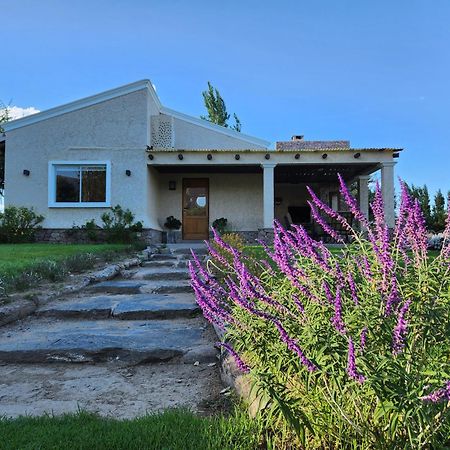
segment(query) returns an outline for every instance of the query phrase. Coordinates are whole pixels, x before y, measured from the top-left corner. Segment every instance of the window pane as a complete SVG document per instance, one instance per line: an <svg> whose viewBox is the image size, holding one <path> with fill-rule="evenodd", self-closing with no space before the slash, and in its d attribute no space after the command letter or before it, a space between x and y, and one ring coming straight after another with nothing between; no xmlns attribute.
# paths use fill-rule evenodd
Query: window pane
<svg viewBox="0 0 450 450"><path fill-rule="evenodd" d="M56 170L56 202L80 202L80 171L79 167L67 168L69 167L57 167Z"/></svg>
<svg viewBox="0 0 450 450"><path fill-rule="evenodd" d="M106 166L91 166L89 167L82 167L82 193L81 202L106 202Z"/></svg>
<svg viewBox="0 0 450 450"><path fill-rule="evenodd" d="M207 215L207 187L189 187L185 189L184 204L185 214L189 216L206 217Z"/></svg>

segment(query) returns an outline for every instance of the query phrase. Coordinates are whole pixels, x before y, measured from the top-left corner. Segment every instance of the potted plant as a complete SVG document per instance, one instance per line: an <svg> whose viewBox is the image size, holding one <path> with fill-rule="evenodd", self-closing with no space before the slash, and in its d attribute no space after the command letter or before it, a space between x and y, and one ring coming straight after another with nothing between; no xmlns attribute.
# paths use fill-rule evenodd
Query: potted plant
<svg viewBox="0 0 450 450"><path fill-rule="evenodd" d="M170 216L166 218L166 221L164 225L168 230L167 237L168 235L167 242L170 243L176 243L177 239L177 234L179 233L175 233L175 231L180 229L182 222L174 217L175 216Z"/></svg>
<svg viewBox="0 0 450 450"><path fill-rule="evenodd" d="M228 221L227 218L222 217L217 219L212 223L212 227L221 235L225 232L227 225Z"/></svg>

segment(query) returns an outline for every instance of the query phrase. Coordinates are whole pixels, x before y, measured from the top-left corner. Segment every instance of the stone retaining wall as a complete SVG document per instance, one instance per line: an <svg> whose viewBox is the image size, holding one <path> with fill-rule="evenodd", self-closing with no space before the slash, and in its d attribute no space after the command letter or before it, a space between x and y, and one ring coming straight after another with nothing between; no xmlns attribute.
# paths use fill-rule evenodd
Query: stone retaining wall
<svg viewBox="0 0 450 450"><path fill-rule="evenodd" d="M104 230L100 229L96 230L74 229L41 229L36 231L36 242L55 243L75 243L79 244L96 243L103 243L107 241L108 233ZM151 229L146 229L136 233L136 237L147 244L151 244L160 243L162 240L162 231Z"/></svg>

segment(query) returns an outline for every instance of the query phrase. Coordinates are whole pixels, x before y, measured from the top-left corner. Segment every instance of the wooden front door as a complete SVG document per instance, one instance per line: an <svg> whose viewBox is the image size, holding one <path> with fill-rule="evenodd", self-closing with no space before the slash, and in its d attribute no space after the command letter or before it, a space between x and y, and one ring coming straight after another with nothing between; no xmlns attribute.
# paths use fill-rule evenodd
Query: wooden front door
<svg viewBox="0 0 450 450"><path fill-rule="evenodd" d="M183 214L182 225L183 239L188 240L201 240L208 239L209 235L209 179L183 179Z"/></svg>

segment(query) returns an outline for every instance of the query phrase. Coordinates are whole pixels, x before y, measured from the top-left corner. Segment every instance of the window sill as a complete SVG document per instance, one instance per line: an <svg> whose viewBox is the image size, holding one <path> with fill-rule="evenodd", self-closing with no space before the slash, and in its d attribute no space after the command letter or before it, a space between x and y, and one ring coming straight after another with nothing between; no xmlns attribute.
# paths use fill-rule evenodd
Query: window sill
<svg viewBox="0 0 450 450"><path fill-rule="evenodd" d="M65 202L58 203L53 203L48 204L49 209L50 208L110 208L111 204L107 202L97 203L80 203L76 202L70 203L72 202L63 203Z"/></svg>

